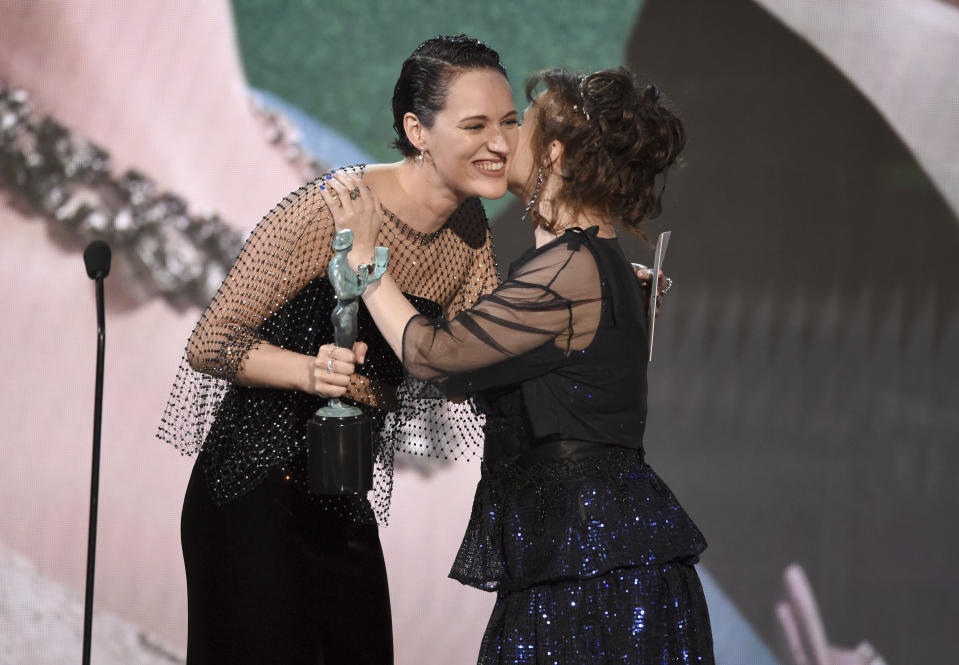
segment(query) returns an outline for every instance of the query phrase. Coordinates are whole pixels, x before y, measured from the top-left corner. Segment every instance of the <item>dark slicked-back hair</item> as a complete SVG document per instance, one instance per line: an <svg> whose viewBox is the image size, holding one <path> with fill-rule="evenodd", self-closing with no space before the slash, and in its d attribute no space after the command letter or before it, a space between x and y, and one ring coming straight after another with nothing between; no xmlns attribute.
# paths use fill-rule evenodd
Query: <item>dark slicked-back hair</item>
<svg viewBox="0 0 959 665"><path fill-rule="evenodd" d="M509 78L497 52L481 41L460 34L456 36L441 36L429 39L418 46L404 63L399 77L395 85L392 103L395 130L397 137L391 144L407 157L414 156L419 151L410 143L402 121L406 113L413 113L425 127L432 127L435 116L445 105L450 83L458 74L468 70L483 69L492 69Z"/></svg>

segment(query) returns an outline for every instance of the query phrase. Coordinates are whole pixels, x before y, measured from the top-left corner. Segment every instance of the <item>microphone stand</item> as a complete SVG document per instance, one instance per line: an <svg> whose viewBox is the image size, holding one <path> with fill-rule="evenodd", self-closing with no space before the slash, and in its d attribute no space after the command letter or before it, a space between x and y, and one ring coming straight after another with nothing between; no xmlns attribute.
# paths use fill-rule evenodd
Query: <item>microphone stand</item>
<svg viewBox="0 0 959 665"><path fill-rule="evenodd" d="M97 321L97 353L94 414L90 504L84 611L83 640L83 665L90 665L95 561L99 478L103 387L105 344L104 279L102 272L98 272L95 278L96 286Z"/></svg>

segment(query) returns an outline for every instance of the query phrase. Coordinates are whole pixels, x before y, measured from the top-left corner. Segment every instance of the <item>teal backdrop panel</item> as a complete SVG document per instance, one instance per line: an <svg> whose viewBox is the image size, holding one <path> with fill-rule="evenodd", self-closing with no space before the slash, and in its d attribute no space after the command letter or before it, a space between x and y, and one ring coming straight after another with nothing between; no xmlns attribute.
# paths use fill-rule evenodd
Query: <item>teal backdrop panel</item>
<svg viewBox="0 0 959 665"><path fill-rule="evenodd" d="M434 35L465 33L486 41L500 53L508 69L519 109L523 109L522 89L525 78L534 71L554 65L589 71L622 64L628 39L642 7L642 0L597 0L588 6L576 0L524 0L506 3L478 3L455 5L442 2L397 3L384 0L360 0L350 3L330 3L305 0L233 0L238 36L249 84L271 92L309 113L380 161L393 161L399 154L388 147L394 136L390 106L393 88L403 61L420 42Z"/></svg>

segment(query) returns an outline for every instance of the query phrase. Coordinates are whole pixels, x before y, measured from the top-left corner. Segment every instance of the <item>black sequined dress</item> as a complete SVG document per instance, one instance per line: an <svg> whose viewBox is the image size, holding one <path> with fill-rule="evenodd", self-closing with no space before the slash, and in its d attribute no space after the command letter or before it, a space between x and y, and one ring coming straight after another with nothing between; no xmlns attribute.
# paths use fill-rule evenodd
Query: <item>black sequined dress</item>
<svg viewBox="0 0 959 665"><path fill-rule="evenodd" d="M394 410L405 373L361 303L357 338L369 344L366 361L353 378L345 397L369 414L374 433L375 463L374 488L367 497L323 497L310 494L306 478L306 424L325 400L293 390L244 386L234 383L249 353L264 343L310 356L334 338L330 314L336 302L325 272L333 251L334 225L318 191L325 176L286 197L256 227L189 340L157 435L187 454L198 454L184 503L181 531L188 586L189 620L188 663L392 663L392 637L388 586L377 526L387 521L394 457L401 423L416 419L423 439L437 444L432 453L453 457L471 453L481 440L480 423L469 407L452 410L444 402L407 401L398 417ZM418 311L431 316L454 316L498 283L487 219L478 199L469 199L433 234L418 233L386 210L377 244L389 247L389 270Z"/></svg>
<svg viewBox="0 0 959 665"><path fill-rule="evenodd" d="M449 394L475 390L486 417L484 461L470 521L450 576L466 584L497 592L497 600L480 650L480 664L548 663L552 665L713 663L712 641L704 596L693 565L707 543L660 477L643 460L643 436L646 414L646 328L642 289L615 239L600 238L594 228L570 230L552 242L527 252L511 269L509 279L470 310L447 322L414 316L404 333L404 363L414 376L436 382Z"/></svg>

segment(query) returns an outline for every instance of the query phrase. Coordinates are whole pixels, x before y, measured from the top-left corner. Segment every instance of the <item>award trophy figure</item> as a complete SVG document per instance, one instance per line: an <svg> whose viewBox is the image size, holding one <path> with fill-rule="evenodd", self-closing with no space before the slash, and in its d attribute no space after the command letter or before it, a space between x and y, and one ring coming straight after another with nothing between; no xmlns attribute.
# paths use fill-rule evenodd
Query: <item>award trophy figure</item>
<svg viewBox="0 0 959 665"><path fill-rule="evenodd" d="M358 407L342 403L338 398L330 398L326 405L317 410L308 426L308 473L310 490L315 494L334 495L362 494L372 489L373 475L373 452L369 419ZM353 232L347 229L337 232L332 243L335 253L328 266L328 276L338 301L331 315L337 347L352 348L357 336L357 316L359 299L368 284L380 278L387 269L388 249L384 247L375 247L373 268L363 263L356 272L348 265L347 256L353 245Z"/></svg>

